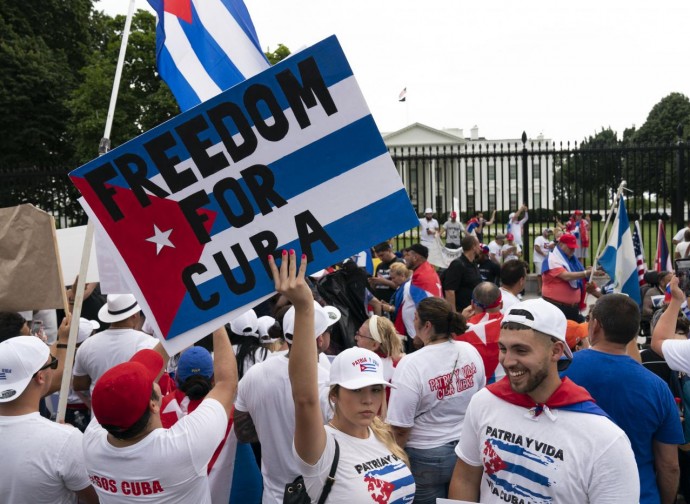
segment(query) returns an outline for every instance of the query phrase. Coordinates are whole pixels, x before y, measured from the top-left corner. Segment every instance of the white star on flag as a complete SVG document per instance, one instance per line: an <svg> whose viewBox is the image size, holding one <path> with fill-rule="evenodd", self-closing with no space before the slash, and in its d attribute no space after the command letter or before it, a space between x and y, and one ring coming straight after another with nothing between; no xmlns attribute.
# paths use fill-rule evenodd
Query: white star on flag
<svg viewBox="0 0 690 504"><path fill-rule="evenodd" d="M154 223L154 235L145 240L157 244L156 252L157 256L163 248L163 247L168 246L174 248L176 247L171 243L169 237L172 231L172 228L164 232L162 232Z"/></svg>

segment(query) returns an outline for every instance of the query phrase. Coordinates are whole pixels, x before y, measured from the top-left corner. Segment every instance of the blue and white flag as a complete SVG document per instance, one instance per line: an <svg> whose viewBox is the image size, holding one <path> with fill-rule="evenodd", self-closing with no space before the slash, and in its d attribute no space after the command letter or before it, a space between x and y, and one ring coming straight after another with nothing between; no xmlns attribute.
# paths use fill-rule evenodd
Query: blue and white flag
<svg viewBox="0 0 690 504"><path fill-rule="evenodd" d="M173 93L181 109L185 111L260 72L269 67L269 63L261 49L252 21L242 0L147 0L157 13L157 30L156 57L158 71Z"/></svg>
<svg viewBox="0 0 690 504"><path fill-rule="evenodd" d="M640 305L641 299L636 256L631 230L623 197L621 196L617 212L606 247L603 253L599 259L599 263L613 280L613 292L626 294Z"/></svg>
<svg viewBox="0 0 690 504"><path fill-rule="evenodd" d="M84 207L98 229L103 229L109 249L132 292L171 356L274 293L267 257L292 249L309 257L308 273L323 269L419 224L400 178L336 37L330 37L132 140L69 174L83 196Z"/></svg>

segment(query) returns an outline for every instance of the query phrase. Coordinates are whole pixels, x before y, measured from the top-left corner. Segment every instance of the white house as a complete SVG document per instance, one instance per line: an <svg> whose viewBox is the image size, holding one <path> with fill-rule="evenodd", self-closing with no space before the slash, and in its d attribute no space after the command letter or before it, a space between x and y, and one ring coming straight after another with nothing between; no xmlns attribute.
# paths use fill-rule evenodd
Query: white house
<svg viewBox="0 0 690 504"><path fill-rule="evenodd" d="M462 212L463 218L475 211L514 210L522 204L522 166L523 144L522 139L505 139L489 140L479 136L477 125L472 128L469 138L464 137L462 128L436 129L420 123L415 123L397 131L383 134L383 138L392 156L413 204L421 213L425 207L432 207L438 213L454 210ZM552 143L541 136L526 142L527 150L528 204L530 208L553 208L553 156L549 155L547 146Z"/></svg>

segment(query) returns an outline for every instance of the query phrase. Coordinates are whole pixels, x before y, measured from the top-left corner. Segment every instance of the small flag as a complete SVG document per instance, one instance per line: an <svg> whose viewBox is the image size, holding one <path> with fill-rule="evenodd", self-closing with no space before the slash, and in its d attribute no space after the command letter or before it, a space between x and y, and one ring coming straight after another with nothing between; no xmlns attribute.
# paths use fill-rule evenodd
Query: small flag
<svg viewBox="0 0 690 504"><path fill-rule="evenodd" d="M377 368L376 364L374 363L361 363L360 366L360 371L363 372L376 372Z"/></svg>
<svg viewBox="0 0 690 504"><path fill-rule="evenodd" d="M619 202L618 209L609 237L606 247L599 260L600 264L613 280L614 292L625 294L641 305L641 296L634 247L627 213L623 196Z"/></svg>
<svg viewBox="0 0 690 504"><path fill-rule="evenodd" d="M251 18L242 0L147 0L157 13L156 42L156 58L158 71L170 88L183 112L217 95L223 91L255 75L269 67L269 63L261 49Z"/></svg>
<svg viewBox="0 0 690 504"><path fill-rule="evenodd" d="M636 258L638 275L639 285L641 286L647 284L644 278L647 268L644 255L644 250L642 246L641 233L639 221L636 220L634 223L633 240L633 244L635 252Z"/></svg>
<svg viewBox="0 0 690 504"><path fill-rule="evenodd" d="M665 271L672 271L673 267L666 238L663 220L659 219L658 224L657 247L655 263L654 267L656 272Z"/></svg>
<svg viewBox="0 0 690 504"><path fill-rule="evenodd" d="M405 102L406 100L406 92L407 94L406 87L400 92L399 97L399 99L398 97L399 102Z"/></svg>
<svg viewBox="0 0 690 504"><path fill-rule="evenodd" d="M672 298L671 287L670 282L666 285L664 299L664 303L667 304L672 300Z"/></svg>

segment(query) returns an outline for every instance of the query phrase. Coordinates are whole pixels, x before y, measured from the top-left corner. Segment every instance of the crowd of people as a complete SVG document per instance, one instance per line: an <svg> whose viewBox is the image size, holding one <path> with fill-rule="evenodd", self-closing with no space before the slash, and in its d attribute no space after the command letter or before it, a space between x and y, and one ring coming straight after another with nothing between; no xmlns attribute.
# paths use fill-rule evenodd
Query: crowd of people
<svg viewBox="0 0 690 504"><path fill-rule="evenodd" d="M152 502L171 503L398 502L435 503L438 497L474 502L674 503L678 495L690 499L690 427L683 417L690 412L690 310L676 274L662 272L641 306L623 294L597 292L593 306L584 303L591 271L581 260L588 243L588 221L576 212L570 224L546 230L534 241L534 260L541 277L539 296L528 299L524 291L530 268L521 255L528 210L524 205L511 215L505 229L484 245L496 213L487 221L480 212L463 225L454 211L441 227L429 208L420 222L420 242L397 252L389 240L371 247L377 266L349 291L367 317L361 320L337 298L328 298L320 287L329 277L349 268L344 264L318 278L307 275L307 260L288 250L268 259L277 294L177 355L169 356L150 328L133 294L102 295L97 285L87 285L82 319L76 322L68 312L41 314L55 323L35 324L39 314L0 313L0 445L6 455L0 462L0 503ZM80 324L65 426L50 419L64 371L69 330L74 323ZM441 235L458 254L446 269L438 270L428 260L430 243ZM639 350L638 336L646 321L652 344ZM354 328L336 344L334 335L344 327Z"/></svg>

